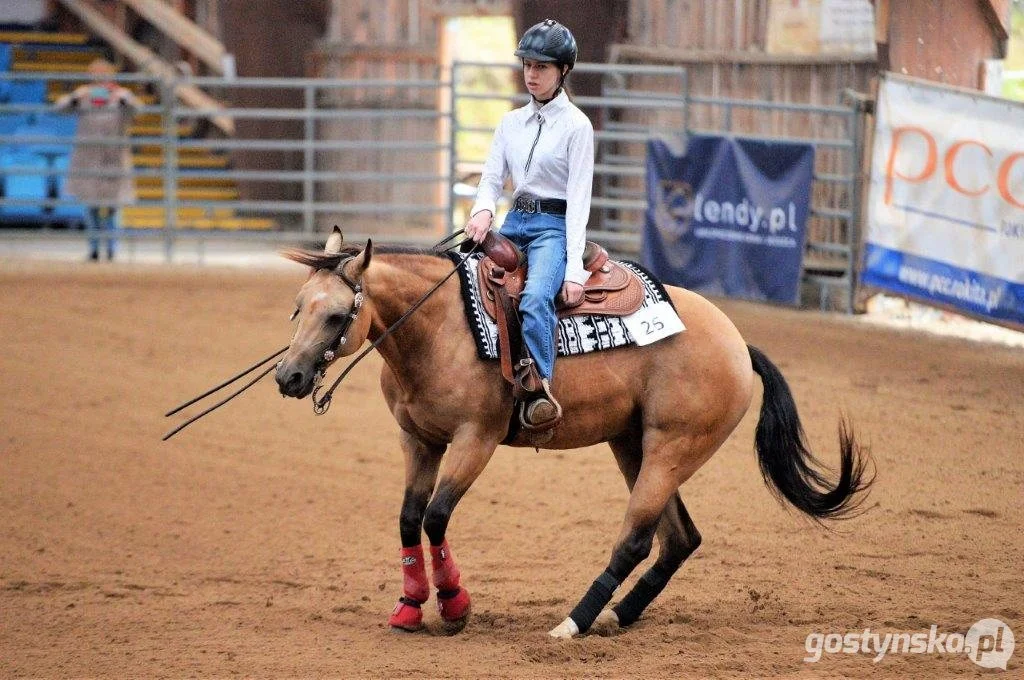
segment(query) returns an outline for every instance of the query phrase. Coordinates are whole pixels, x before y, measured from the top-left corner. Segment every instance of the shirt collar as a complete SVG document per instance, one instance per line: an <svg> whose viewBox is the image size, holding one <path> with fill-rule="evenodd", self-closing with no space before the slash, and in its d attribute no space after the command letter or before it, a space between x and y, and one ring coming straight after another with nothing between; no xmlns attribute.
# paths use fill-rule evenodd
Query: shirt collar
<svg viewBox="0 0 1024 680"><path fill-rule="evenodd" d="M567 108L569 101L567 94L563 88L555 98L542 106L532 99L525 107L527 114L526 123L539 113L546 118L554 117Z"/></svg>

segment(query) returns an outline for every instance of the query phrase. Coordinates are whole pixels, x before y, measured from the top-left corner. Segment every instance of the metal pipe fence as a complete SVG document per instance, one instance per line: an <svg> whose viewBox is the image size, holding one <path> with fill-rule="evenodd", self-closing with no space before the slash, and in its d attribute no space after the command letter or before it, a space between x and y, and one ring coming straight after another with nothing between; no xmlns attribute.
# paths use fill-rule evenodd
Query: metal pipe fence
<svg viewBox="0 0 1024 680"><path fill-rule="evenodd" d="M42 132L38 122L55 112L52 103L0 102L0 227L32 226L34 236L70 237L83 203L60 192L69 176L66 159L76 145L128 145L133 150L137 198L132 204L106 206L121 209L121 238L162 241L168 261L181 239L230 238L275 241L315 240L337 223L351 236L424 244L464 224L491 136L502 114L530 100L518 87L520 65L512 63L455 62L444 78L417 80L370 80L183 77L173 81L128 73L112 79L145 97L130 139L77 138ZM692 95L685 67L580 63L575 71L601 75L601 94L572 97L595 124L595 179L589 236L623 256L638 253L646 209L646 145L651 138L668 137L685 142L687 135L701 132L813 144L817 154L804 279L825 289L845 288L848 311L852 309L860 220L860 173L864 132L862 104L852 93L832 106ZM50 97L91 79L79 73L0 73L0 83L43 81ZM174 95L183 84L202 88L224 103L224 108L191 109ZM44 196L9 191L19 178L39 178L47 188ZM44 162L4 162L3 150L34 150ZM206 122L213 117L233 119L237 133L228 139ZM80 176L120 176L119 170L87 169ZM27 233L2 227L0 239Z"/></svg>

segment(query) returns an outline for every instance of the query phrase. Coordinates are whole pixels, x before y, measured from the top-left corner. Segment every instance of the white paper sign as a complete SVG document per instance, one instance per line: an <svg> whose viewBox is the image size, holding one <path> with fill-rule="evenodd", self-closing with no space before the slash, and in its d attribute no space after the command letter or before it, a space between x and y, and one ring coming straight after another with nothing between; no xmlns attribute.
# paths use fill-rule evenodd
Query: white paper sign
<svg viewBox="0 0 1024 680"><path fill-rule="evenodd" d="M660 302L654 305L641 309L634 313L623 318L623 322L638 346L647 345L685 330L684 325L669 302Z"/></svg>

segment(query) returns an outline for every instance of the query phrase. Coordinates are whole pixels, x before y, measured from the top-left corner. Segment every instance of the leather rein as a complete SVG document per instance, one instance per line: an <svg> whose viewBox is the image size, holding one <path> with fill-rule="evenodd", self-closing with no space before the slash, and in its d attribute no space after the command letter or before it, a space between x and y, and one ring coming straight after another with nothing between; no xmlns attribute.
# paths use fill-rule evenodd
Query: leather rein
<svg viewBox="0 0 1024 680"><path fill-rule="evenodd" d="M329 409L334 392L355 366L405 322L432 295L477 251L479 244L473 243L448 274L435 284L418 300L380 335L372 344L353 359L323 395L319 396L328 363L335 359L336 353L348 340L347 335L361 308L364 300L361 278L354 281L344 272L343 265L356 256L350 256L340 262L337 268L338 275L354 294L353 306L346 315L337 334L322 356L322 364L318 369L312 394L313 410L316 415L323 415ZM166 418L230 385L280 356L290 348L289 344L231 378L165 413ZM164 442L196 421L224 405L248 389L280 365L279 361L272 364L230 395L176 427L162 437ZM461 241L447 245L465 231L459 230L441 240L430 249L434 252L443 253L461 246Z"/></svg>

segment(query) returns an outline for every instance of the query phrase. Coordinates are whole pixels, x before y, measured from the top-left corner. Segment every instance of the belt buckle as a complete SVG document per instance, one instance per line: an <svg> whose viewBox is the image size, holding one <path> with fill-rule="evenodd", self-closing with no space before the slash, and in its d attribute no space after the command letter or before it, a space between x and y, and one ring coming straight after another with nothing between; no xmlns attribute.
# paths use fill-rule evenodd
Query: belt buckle
<svg viewBox="0 0 1024 680"><path fill-rule="evenodd" d="M517 208L521 211L527 214L534 214L538 212L539 202L537 199L522 197L517 198Z"/></svg>

